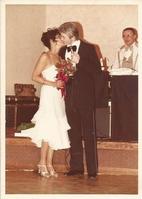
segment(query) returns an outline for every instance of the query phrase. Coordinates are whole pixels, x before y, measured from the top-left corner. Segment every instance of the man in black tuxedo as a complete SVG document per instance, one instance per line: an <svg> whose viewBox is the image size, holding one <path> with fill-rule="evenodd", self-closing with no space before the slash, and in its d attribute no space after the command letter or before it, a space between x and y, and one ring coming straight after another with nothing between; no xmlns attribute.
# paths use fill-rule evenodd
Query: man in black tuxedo
<svg viewBox="0 0 142 199"><path fill-rule="evenodd" d="M60 30L62 40L66 46L62 48L60 52L60 56L65 59L69 58L72 62L76 68L76 71L73 77L68 81L66 89L66 96L65 100L66 106L66 110L68 121L72 129L69 132L69 136L71 144L70 153L70 171L66 175L70 176L74 175L83 174L84 172L83 155L83 144L82 139L84 142L85 154L87 170L89 178L95 178L97 174L98 170L97 146L96 137L94 113L95 113L95 86L96 76L101 72L101 68L100 63L97 56L94 45L90 44L79 39L79 31L76 23L72 22L66 22L59 27L59 32Z"/></svg>

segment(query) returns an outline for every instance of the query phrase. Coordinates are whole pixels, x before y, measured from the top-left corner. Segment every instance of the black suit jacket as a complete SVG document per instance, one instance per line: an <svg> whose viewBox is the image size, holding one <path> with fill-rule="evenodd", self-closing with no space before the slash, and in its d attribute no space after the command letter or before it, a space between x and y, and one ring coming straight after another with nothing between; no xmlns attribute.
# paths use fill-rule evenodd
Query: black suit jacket
<svg viewBox="0 0 142 199"><path fill-rule="evenodd" d="M76 65L77 69L73 78L68 81L67 86L66 88L67 92L65 100L67 106L70 106L70 108L87 109L94 108L95 106L95 90L97 77L101 72L101 68L100 63L98 59L94 45L88 43L83 41L81 41L78 53L80 57L79 63ZM65 56L66 47L63 47L60 51L60 55L64 60Z"/></svg>

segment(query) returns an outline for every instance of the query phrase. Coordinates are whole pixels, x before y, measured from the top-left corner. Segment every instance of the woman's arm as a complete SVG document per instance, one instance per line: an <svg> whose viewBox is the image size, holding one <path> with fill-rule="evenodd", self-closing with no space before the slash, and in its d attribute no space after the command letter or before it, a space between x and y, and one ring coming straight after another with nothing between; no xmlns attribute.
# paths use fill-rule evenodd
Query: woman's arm
<svg viewBox="0 0 142 199"><path fill-rule="evenodd" d="M62 83L59 81L50 81L45 79L42 75L42 71L44 70L45 66L47 67L49 63L49 58L48 54L44 53L42 53L37 62L33 71L32 76L32 80L39 83L51 86L60 88L63 87Z"/></svg>

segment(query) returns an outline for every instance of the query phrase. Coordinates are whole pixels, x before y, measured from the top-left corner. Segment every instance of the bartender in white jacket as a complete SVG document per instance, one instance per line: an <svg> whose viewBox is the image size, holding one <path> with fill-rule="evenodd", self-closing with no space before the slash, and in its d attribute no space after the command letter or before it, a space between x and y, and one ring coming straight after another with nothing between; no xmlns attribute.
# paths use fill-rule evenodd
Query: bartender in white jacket
<svg viewBox="0 0 142 199"><path fill-rule="evenodd" d="M138 70L138 44L137 40L138 38L138 34L136 29L131 27L126 27L122 32L122 36L124 43L124 45L119 48L116 54L115 60L113 64L112 69L121 68L128 68L132 69L134 73L136 72L137 74Z"/></svg>

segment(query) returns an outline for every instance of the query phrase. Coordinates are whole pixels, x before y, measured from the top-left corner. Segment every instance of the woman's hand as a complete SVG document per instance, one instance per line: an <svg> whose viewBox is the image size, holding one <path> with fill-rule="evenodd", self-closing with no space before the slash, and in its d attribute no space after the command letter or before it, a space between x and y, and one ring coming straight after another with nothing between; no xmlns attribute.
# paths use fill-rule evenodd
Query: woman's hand
<svg viewBox="0 0 142 199"><path fill-rule="evenodd" d="M63 88L64 86L64 82L60 80L57 80L56 83L56 87L59 88Z"/></svg>

